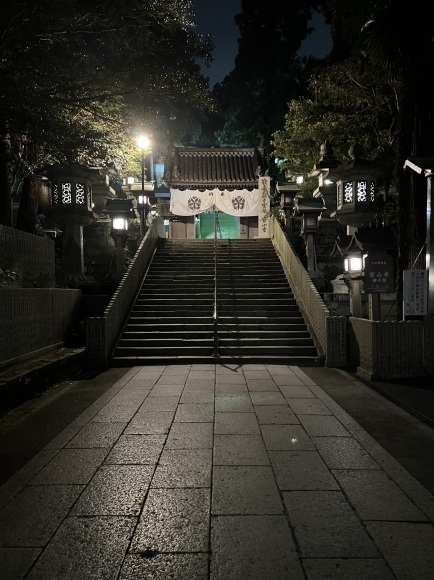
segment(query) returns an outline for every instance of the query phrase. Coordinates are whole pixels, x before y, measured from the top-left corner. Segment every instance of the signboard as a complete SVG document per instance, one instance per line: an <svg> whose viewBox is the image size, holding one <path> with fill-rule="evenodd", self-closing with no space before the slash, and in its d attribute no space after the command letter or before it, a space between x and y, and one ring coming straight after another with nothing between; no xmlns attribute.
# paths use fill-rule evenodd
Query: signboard
<svg viewBox="0 0 434 580"><path fill-rule="evenodd" d="M269 233L270 199L270 177L266 176L260 176L258 184L259 193L260 197L258 211L258 238L269 237Z"/></svg>
<svg viewBox="0 0 434 580"><path fill-rule="evenodd" d="M366 293L391 293L395 291L394 282L394 268L393 257L384 251L370 251L365 260L365 268L364 289Z"/></svg>
<svg viewBox="0 0 434 580"><path fill-rule="evenodd" d="M428 270L404 270L403 275L403 310L404 316L419 316L427 314L428 290Z"/></svg>

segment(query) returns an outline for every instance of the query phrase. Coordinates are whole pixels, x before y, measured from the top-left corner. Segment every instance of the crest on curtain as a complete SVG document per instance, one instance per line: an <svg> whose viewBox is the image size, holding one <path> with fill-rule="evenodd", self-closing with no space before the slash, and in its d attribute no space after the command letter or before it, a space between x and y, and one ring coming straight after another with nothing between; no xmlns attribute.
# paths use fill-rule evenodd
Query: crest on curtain
<svg viewBox="0 0 434 580"><path fill-rule="evenodd" d="M258 216L260 197L258 189L248 190L222 190L215 188L216 189L203 191L197 190L185 190L171 189L170 211L175 215L184 216L195 215L214 208L229 215L236 216Z"/></svg>

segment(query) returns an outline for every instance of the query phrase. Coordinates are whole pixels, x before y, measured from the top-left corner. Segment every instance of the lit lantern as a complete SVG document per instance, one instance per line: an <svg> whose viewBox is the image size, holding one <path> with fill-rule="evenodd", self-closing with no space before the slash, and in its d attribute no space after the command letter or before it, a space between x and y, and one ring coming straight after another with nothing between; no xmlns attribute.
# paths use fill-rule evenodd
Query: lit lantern
<svg viewBox="0 0 434 580"><path fill-rule="evenodd" d="M367 225L372 221L378 198L378 181L384 173L384 168L375 162L367 161L361 158L361 149L358 145L354 145L348 150L352 160L347 164L343 164L334 170L334 174L338 176L337 187L336 217L341 224L357 227L362 227Z"/></svg>
<svg viewBox="0 0 434 580"><path fill-rule="evenodd" d="M50 218L62 227L63 265L65 277L69 284L75 287L85 280L84 274L83 227L91 224L95 218L92 209L92 171L79 165L64 167L53 167L47 172L51 185L51 208L49 214Z"/></svg>
<svg viewBox="0 0 434 580"><path fill-rule="evenodd" d="M71 223L83 225L87 225L93 221L92 202L92 187L91 172L79 166L72 166L74 167L60 168L50 172L52 212L58 222L62 224Z"/></svg>
<svg viewBox="0 0 434 580"><path fill-rule="evenodd" d="M116 271L119 276L123 274L124 264L124 260L123 249L126 242L128 231L129 220L134 217L134 210L132 200L128 198L107 198L106 205L104 213L108 214L112 222L112 227L111 236L115 242L116 246Z"/></svg>
<svg viewBox="0 0 434 580"><path fill-rule="evenodd" d="M108 214L112 222L112 230L116 235L121 234L126 234L128 229L129 222L134 216L134 210L132 200L128 198L107 198L106 205L104 211L104 213Z"/></svg>

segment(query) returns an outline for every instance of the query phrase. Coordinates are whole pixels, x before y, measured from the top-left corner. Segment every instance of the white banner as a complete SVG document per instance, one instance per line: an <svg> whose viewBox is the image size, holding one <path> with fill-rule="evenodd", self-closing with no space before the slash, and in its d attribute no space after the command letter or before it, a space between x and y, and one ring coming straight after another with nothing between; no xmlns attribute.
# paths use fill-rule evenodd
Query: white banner
<svg viewBox="0 0 434 580"><path fill-rule="evenodd" d="M259 178L259 203L260 205L258 214L258 237L269 237L269 223L270 201L270 177L265 176Z"/></svg>
<svg viewBox="0 0 434 580"><path fill-rule="evenodd" d="M260 195L258 189L250 190L222 190L215 188L216 189L203 191L195 190L185 190L171 189L170 210L174 215L185 216L198 214L213 208L233 216L258 216Z"/></svg>

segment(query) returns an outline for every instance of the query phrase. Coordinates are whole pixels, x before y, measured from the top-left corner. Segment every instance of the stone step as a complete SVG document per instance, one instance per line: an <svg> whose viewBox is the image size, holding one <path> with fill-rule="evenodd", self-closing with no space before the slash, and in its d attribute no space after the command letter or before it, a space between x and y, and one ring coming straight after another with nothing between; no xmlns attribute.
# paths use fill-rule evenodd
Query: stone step
<svg viewBox="0 0 434 580"><path fill-rule="evenodd" d="M150 295L139 296L136 301L135 306L158 306L170 308L183 306L186 304L193 305L214 303L214 297L213 293L199 294L192 293L190 296L183 293L175 296L167 295L162 296ZM296 305L295 297L282 295L248 294L240 294L228 297L218 296L218 307L222 308L228 306L259 306L266 305L271 306L275 304L277 307L290 305L291 306Z"/></svg>
<svg viewBox="0 0 434 580"><path fill-rule="evenodd" d="M119 348L133 348L149 350L159 346L176 347L181 346L183 349L186 345L199 346L204 346L208 344L214 344L214 335L210 333L199 334L186 332L175 337L171 336L161 336L157 334L144 338L130 338L124 335L119 343ZM248 336L233 338L219 334L217 337L218 343L221 348L238 350L238 349L258 347L258 348L273 347L294 347L299 348L304 347L310 349L315 348L311 338L292 338L271 336L267 338L263 335L254 337Z"/></svg>
<svg viewBox="0 0 434 580"><path fill-rule="evenodd" d="M144 356L149 357L165 356L166 357L189 356L205 356L212 357L214 350L214 346L213 341L208 341L204 344L201 340L196 341L193 340L189 341L182 341L182 344L172 346L168 345L154 346L146 348L123 346L118 346L116 350L116 357L131 357L135 356L139 358ZM219 345L218 350L220 355L237 357L259 355L278 355L288 357L311 357L315 358L317 355L315 347L303 346L281 346L256 344L258 345L250 345L237 346L233 348Z"/></svg>
<svg viewBox="0 0 434 580"><path fill-rule="evenodd" d="M161 317L190 317L199 314L203 316L207 312L211 317L214 311L213 303L208 304L185 305L184 309L181 305L179 308L172 307L168 308L164 304L160 305L145 306L135 305L132 310L131 316L150 315ZM261 317L265 317L271 314L282 313L282 315L292 313L296 315L301 315L297 305L264 305L258 306L242 304L238 306L223 305L218 310L218 316L236 316L248 313L252 316Z"/></svg>
<svg viewBox="0 0 434 580"><path fill-rule="evenodd" d="M238 317L220 317L217 324L219 331L231 332L252 331L279 331L298 332L305 331L307 327L302 317L293 317L286 319L278 319L274 320L267 317L259 318L242 318ZM196 331L209 328L213 328L214 322L212 316L206 317L191 317L182 319L172 319L169 323L160 317L144 316L131 316L126 326L124 332L133 331L137 332L142 329L175 330L181 331L186 330Z"/></svg>
<svg viewBox="0 0 434 580"><path fill-rule="evenodd" d="M188 364L225 364L229 365L238 364L256 364L260 363L264 364L285 365L304 367L320 366L324 366L324 362L323 357L319 356L315 357L299 355L289 356L287 354L281 355L268 352L264 353L251 355L245 354L239 355L221 354L212 352L205 355L197 355L189 353L184 353L180 355L158 353L156 356L148 356L141 354L126 355L120 354L112 358L112 367L124 367L153 365Z"/></svg>
<svg viewBox="0 0 434 580"><path fill-rule="evenodd" d="M150 294L165 294L169 295L178 294L184 294L188 295L212 293L214 295L215 290L214 283L206 283L198 281L193 285L182 281L175 281L170 285L156 283L151 285L144 286L143 285L137 297L145 297ZM228 281L225 285L221 285L217 287L218 296L226 296L230 293L234 293L238 296L245 294L263 294L270 291L277 295L293 295L287 284L277 284L274 288L270 289L270 282L255 285L253 289L251 284L245 283L244 284Z"/></svg>
<svg viewBox="0 0 434 580"><path fill-rule="evenodd" d="M166 240L163 247L157 250L115 351L112 364L152 364L165 361L244 361L265 360L288 364L321 364L315 344L298 306L271 240L218 240L215 245L213 240ZM217 320L214 320L215 274L217 270ZM217 261L213 256L217 246Z"/></svg>

